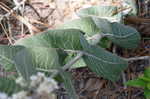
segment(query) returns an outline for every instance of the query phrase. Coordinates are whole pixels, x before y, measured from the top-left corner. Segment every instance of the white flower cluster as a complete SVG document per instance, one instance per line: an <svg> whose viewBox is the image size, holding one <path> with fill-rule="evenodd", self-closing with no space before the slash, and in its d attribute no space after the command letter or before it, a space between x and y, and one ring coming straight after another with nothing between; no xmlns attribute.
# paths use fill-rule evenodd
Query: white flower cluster
<svg viewBox="0 0 150 99"><path fill-rule="evenodd" d="M34 99L30 96L28 96L28 92L26 91L21 91L17 93L12 95L12 98L9 99Z"/></svg>
<svg viewBox="0 0 150 99"><path fill-rule="evenodd" d="M38 76L31 76L31 81L30 86L34 88L37 88L37 92L39 93L44 92L50 93L56 89L58 89L57 83L54 79L46 77L45 76L44 74L39 72L37 75Z"/></svg>
<svg viewBox="0 0 150 99"><path fill-rule="evenodd" d="M31 93L28 91L21 91L17 93L12 95L12 97L8 97L8 95L4 93L0 93L0 99L56 99L56 95L52 92L56 89L58 89L57 83L54 79L46 77L43 73L39 73L36 75L34 75L30 77L31 81L29 85L25 83L24 79L22 78L18 78L16 81L16 83L20 84L23 87L28 87L28 88L33 90L33 93Z"/></svg>

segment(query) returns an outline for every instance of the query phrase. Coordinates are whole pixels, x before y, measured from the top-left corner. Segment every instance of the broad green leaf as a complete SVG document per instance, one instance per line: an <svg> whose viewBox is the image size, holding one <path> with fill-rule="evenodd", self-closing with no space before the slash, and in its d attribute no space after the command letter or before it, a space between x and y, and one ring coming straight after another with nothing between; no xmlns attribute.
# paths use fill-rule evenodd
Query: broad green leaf
<svg viewBox="0 0 150 99"><path fill-rule="evenodd" d="M37 68L48 69L52 68L51 69L55 68L55 69L59 67L60 65L61 67L58 54L56 49L54 48L39 47L33 47L31 48L27 48L30 52L32 56L31 56L33 61L35 65L33 65Z"/></svg>
<svg viewBox="0 0 150 99"><path fill-rule="evenodd" d="M100 33L101 32L100 29L96 26L91 17L84 17L84 18L72 20L72 21L64 23L61 27L60 25L60 28L67 29L68 29L72 28L81 30L87 34L85 35L91 36L97 33Z"/></svg>
<svg viewBox="0 0 150 99"><path fill-rule="evenodd" d="M22 46L18 46L4 45L0 45L0 63L5 69L5 70L9 71L12 70L10 71L15 70L15 66L14 59L13 61L15 54L16 56L16 53L25 48Z"/></svg>
<svg viewBox="0 0 150 99"><path fill-rule="evenodd" d="M147 98L145 99L150 99L150 90L148 89L144 89L144 96Z"/></svg>
<svg viewBox="0 0 150 99"><path fill-rule="evenodd" d="M109 21L105 19L105 20L100 18L94 17L93 18L93 19L98 28L101 28L99 29L103 32L102 33L107 34L106 38L107 37L115 44L121 47L126 48L136 48L138 45L140 41L140 36L139 32L135 29L129 26L124 25L119 23L113 22L115 23L110 23Z"/></svg>
<svg viewBox="0 0 150 99"><path fill-rule="evenodd" d="M147 89L149 89L150 91L150 83L147 83Z"/></svg>
<svg viewBox="0 0 150 99"><path fill-rule="evenodd" d="M104 19L93 16L92 18L97 27L101 30L101 32L106 34L107 33L112 33L113 32L111 23L106 19Z"/></svg>
<svg viewBox="0 0 150 99"><path fill-rule="evenodd" d="M150 66L148 69L147 67L144 71L144 76L149 78L150 80Z"/></svg>
<svg viewBox="0 0 150 99"><path fill-rule="evenodd" d="M80 34L84 33L83 32L79 30L75 29L58 29L56 30L49 30L43 33L35 35L36 36L30 36L32 37L24 38L19 40L14 44L18 45L22 45L27 47L31 47L35 46L40 47L57 48L66 49L79 49L77 50L81 49L80 38Z"/></svg>
<svg viewBox="0 0 150 99"><path fill-rule="evenodd" d="M118 13L118 10L116 6L107 6L97 5L99 6L94 6L87 8L82 9L77 12L77 15L80 17L95 16L99 17L100 18L108 19L109 21L114 22L114 21L117 22L115 21L120 22L122 18L122 17L120 13Z"/></svg>
<svg viewBox="0 0 150 99"><path fill-rule="evenodd" d="M61 59L61 58L65 58L66 56L62 53L59 55L63 54L65 56L62 56L60 59L59 56L57 52L61 53L60 52L60 49L59 51L53 48L39 47L33 47L31 48L29 47L24 50L21 51L23 52L19 52L15 58L16 63L17 65L17 69L22 73L23 77L29 80L29 74L30 76L32 75L32 71L27 71L29 70L27 69L31 70L32 68L35 69L33 68L40 69L46 69L44 70L53 69L57 69L58 67L64 65L59 63L62 63L63 59ZM25 54L27 55L24 55ZM25 74L26 73L28 74Z"/></svg>
<svg viewBox="0 0 150 99"><path fill-rule="evenodd" d="M16 83L14 79L11 79L4 77L1 78L0 76L0 92L3 92L8 94L9 95L10 95L17 92L21 90L21 87L18 85Z"/></svg>
<svg viewBox="0 0 150 99"><path fill-rule="evenodd" d="M30 81L30 76L34 75L35 73L36 75L36 71L34 67L36 65L33 59L32 60L32 56L31 53L26 49L24 49L22 50L16 54L16 57L15 55L14 60L16 64L16 68L21 75L25 80Z"/></svg>
<svg viewBox="0 0 150 99"><path fill-rule="evenodd" d="M144 80L140 79L136 79L134 80L130 80L126 83L125 84L129 86L140 87L141 87L145 88L146 86L146 82Z"/></svg>
<svg viewBox="0 0 150 99"><path fill-rule="evenodd" d="M71 74L68 72L62 72L61 75L64 81L64 85L66 89L67 93L68 93L70 98L68 99L79 99L76 93L73 82Z"/></svg>
<svg viewBox="0 0 150 99"><path fill-rule="evenodd" d="M84 51L88 53L88 55L85 55L83 58L88 67L94 72L98 75L112 81L114 81L118 80L119 77L122 71L125 70L128 64L127 61L126 61L120 57L109 52L104 50L104 49L97 46L93 46L88 44L86 40L83 38L81 38L81 43L83 47Z"/></svg>
<svg viewBox="0 0 150 99"><path fill-rule="evenodd" d="M140 44L140 38L141 40L139 32L135 29L129 26L126 26L122 24L116 23L112 23L113 36L108 36L108 37L112 42L121 47L128 48L134 48L138 47L139 42Z"/></svg>
<svg viewBox="0 0 150 99"><path fill-rule="evenodd" d="M26 38L20 40L15 43L17 45L22 45L28 48L33 56L32 58L34 59L36 63L36 67L44 69L57 68L59 66L63 65L63 60L65 59L66 55L61 49L66 49L81 50L82 48L80 42L80 34L81 36L83 32L79 30L75 29L60 29L56 30L48 30L47 32L33 36ZM64 59L61 58L63 57Z"/></svg>
<svg viewBox="0 0 150 99"><path fill-rule="evenodd" d="M150 84L150 78L145 76L140 77L138 78L145 81L145 82L149 82Z"/></svg>

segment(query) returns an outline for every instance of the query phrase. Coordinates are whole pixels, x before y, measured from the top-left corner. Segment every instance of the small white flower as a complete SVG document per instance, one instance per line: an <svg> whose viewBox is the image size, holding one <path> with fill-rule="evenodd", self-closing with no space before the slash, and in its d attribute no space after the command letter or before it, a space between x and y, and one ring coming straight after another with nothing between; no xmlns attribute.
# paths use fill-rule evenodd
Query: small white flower
<svg viewBox="0 0 150 99"><path fill-rule="evenodd" d="M56 89L58 89L57 82L54 80L50 78L46 78L45 81L43 81L40 85L37 90L38 93L43 92L45 92L50 93Z"/></svg>
<svg viewBox="0 0 150 99"><path fill-rule="evenodd" d="M12 99L31 99L31 97L27 96L27 92L25 91L21 91L15 94L13 94Z"/></svg>
<svg viewBox="0 0 150 99"><path fill-rule="evenodd" d="M16 83L23 87L26 87L27 85L26 81L22 78L24 77L20 77L16 79Z"/></svg>
<svg viewBox="0 0 150 99"><path fill-rule="evenodd" d="M39 72L38 71L37 76L41 77L45 77L44 73Z"/></svg>
<svg viewBox="0 0 150 99"><path fill-rule="evenodd" d="M38 72L37 75L34 75L30 77L31 81L30 85L31 87L35 87L39 86L40 82L41 84L45 78L45 77L44 73L42 73Z"/></svg>
<svg viewBox="0 0 150 99"><path fill-rule="evenodd" d="M47 78L47 81L55 88L53 89L58 89L58 85L56 81L55 80L51 78Z"/></svg>
<svg viewBox="0 0 150 99"><path fill-rule="evenodd" d="M30 77L30 80L33 81L37 80L37 76L34 75Z"/></svg>

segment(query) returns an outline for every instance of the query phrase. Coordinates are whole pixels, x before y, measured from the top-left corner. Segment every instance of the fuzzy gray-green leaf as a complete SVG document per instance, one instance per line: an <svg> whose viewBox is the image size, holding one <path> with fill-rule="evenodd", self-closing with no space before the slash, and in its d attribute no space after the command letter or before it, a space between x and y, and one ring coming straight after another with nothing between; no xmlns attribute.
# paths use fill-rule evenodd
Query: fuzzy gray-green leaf
<svg viewBox="0 0 150 99"><path fill-rule="evenodd" d="M122 71L126 69L128 64L127 61L126 61L120 57L105 50L104 49L97 46L93 46L89 45L85 39L81 38L81 42L84 49L88 54L86 54L83 58L88 67L94 72L98 75L112 81L117 81L120 76Z"/></svg>
<svg viewBox="0 0 150 99"><path fill-rule="evenodd" d="M106 37L110 39L108 40L110 40L115 44L121 47L126 48L136 48L138 45L140 41L140 33L135 29L129 26L124 25L119 23L113 22L115 23L110 23L108 20L95 17L91 17L93 18L93 20L97 26L102 32L102 33L107 35Z"/></svg>
<svg viewBox="0 0 150 99"><path fill-rule="evenodd" d="M19 45L25 46L29 50L33 57L32 57L35 61L36 62L36 66L37 68L46 69L55 68L62 65L64 59L58 57L61 56L64 52L59 49L64 49L81 50L82 48L80 42L80 36L81 36L83 32L79 30L75 29L58 29L56 30L49 30L46 32L33 36L26 38L21 39L19 40L14 44Z"/></svg>
<svg viewBox="0 0 150 99"><path fill-rule="evenodd" d="M35 67L45 69L55 68L55 69L59 67L60 65L59 57L56 49L54 48L39 47L34 47L30 48L27 48L30 52L32 56L32 60L34 60Z"/></svg>
<svg viewBox="0 0 150 99"><path fill-rule="evenodd" d="M81 30L87 34L85 35L91 36L97 33L100 33L101 32L99 28L98 28L94 22L91 17L83 17L85 18L76 19L65 23L61 26L59 28L67 29L74 28L72 29L77 29Z"/></svg>
<svg viewBox="0 0 150 99"><path fill-rule="evenodd" d="M71 74L68 72L62 72L61 75L64 81L64 85L68 94L70 98L68 99L79 99L76 93L73 82Z"/></svg>
<svg viewBox="0 0 150 99"><path fill-rule="evenodd" d="M112 23L112 30L113 36L108 36L108 37L112 42L121 47L128 48L134 48L138 47L138 45L140 42L141 37L140 39L140 33L135 29L129 26L126 26L122 24L116 23Z"/></svg>
<svg viewBox="0 0 150 99"><path fill-rule="evenodd" d="M100 18L108 19L109 21L113 22L116 21L114 22L118 21L116 22L121 22L122 18L121 14L117 12L119 11L118 10L116 6L105 6L101 5L101 7L99 4L98 6L94 6L87 8L82 9L77 12L77 15L80 17L95 16L99 17Z"/></svg>
<svg viewBox="0 0 150 99"><path fill-rule="evenodd" d="M10 71L15 70L15 65L14 60L13 60L15 55L17 55L15 54L23 49L25 48L22 46L18 46L4 45L0 45L0 63L5 69L6 70L12 70Z"/></svg>
<svg viewBox="0 0 150 99"><path fill-rule="evenodd" d="M16 83L14 79L10 79L5 77L0 77L0 91L8 94L9 95L10 95L17 92L21 90L21 87L18 85Z"/></svg>
<svg viewBox="0 0 150 99"><path fill-rule="evenodd" d="M35 74L36 74L36 69L34 68L36 64L35 63L33 59L32 60L32 56L31 53L26 49L24 49L22 50L16 54L15 58L14 56L14 62L15 60L16 67L18 71L25 80L30 81L30 77Z"/></svg>
<svg viewBox="0 0 150 99"><path fill-rule="evenodd" d="M75 29L57 29L55 30L49 30L43 33L37 34L37 35L26 38L21 39L16 42L15 44L18 45L22 45L26 47L31 47L35 46L40 47L57 48L66 49L79 49L77 50L81 49L80 38L80 36L83 32L79 30Z"/></svg>

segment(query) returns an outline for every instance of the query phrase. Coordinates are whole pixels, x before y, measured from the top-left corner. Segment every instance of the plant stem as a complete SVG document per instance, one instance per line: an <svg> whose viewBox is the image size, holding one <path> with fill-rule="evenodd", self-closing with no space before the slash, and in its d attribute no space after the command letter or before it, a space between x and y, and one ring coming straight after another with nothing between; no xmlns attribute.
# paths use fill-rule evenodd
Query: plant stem
<svg viewBox="0 0 150 99"><path fill-rule="evenodd" d="M131 61L144 60L150 60L150 56L143 56L139 57L127 58L124 60Z"/></svg>
<svg viewBox="0 0 150 99"><path fill-rule="evenodd" d="M92 40L92 45L96 45L105 35L101 33L97 33L99 34L96 34L91 37L87 38L87 40Z"/></svg>
<svg viewBox="0 0 150 99"><path fill-rule="evenodd" d="M124 83L126 83L127 82L126 77L124 71L122 71L121 76L123 81L123 88L126 89L127 87L127 85L124 85ZM117 53L116 50L116 46L114 46L113 49L113 53Z"/></svg>
<svg viewBox="0 0 150 99"><path fill-rule="evenodd" d="M67 69L74 64L83 56L83 52L79 52L76 57L69 62L63 66L63 70L66 70Z"/></svg>
<svg viewBox="0 0 150 99"><path fill-rule="evenodd" d="M59 72L62 72L69 68L74 64L83 56L83 52L79 52L75 58L74 58L66 64L61 68L52 74L51 77L55 77Z"/></svg>

